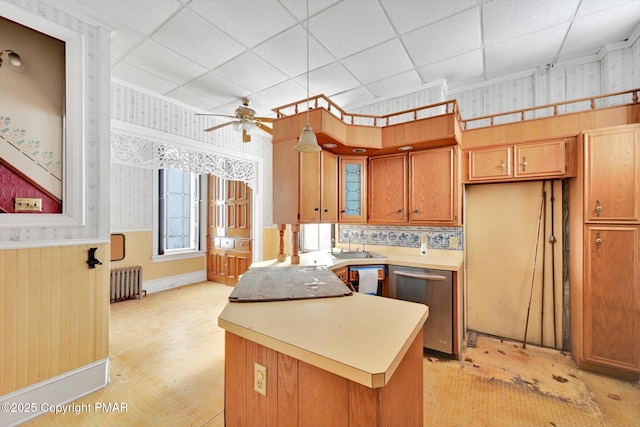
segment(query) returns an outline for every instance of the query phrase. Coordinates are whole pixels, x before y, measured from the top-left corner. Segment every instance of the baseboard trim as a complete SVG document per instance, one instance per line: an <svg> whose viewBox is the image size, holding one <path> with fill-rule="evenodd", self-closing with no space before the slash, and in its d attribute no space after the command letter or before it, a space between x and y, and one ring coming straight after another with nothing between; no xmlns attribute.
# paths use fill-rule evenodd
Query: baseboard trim
<svg viewBox="0 0 640 427"><path fill-rule="evenodd" d="M144 280L142 287L147 293L151 293L158 292L187 285L206 281L206 270L202 270L195 272L173 276L152 280Z"/></svg>
<svg viewBox="0 0 640 427"><path fill-rule="evenodd" d="M88 394L105 387L108 383L109 363L109 357L95 362L5 395L0 396L0 424L8 426L16 426L47 412L67 410L72 412L73 408L68 403Z"/></svg>

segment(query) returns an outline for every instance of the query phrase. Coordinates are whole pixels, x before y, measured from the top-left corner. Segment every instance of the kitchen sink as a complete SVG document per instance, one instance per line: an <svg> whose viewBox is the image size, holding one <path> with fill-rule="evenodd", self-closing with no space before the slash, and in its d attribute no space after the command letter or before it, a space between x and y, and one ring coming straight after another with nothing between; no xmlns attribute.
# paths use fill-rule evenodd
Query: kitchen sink
<svg viewBox="0 0 640 427"><path fill-rule="evenodd" d="M366 251L362 252L354 251L352 252L344 252L334 253L330 254L335 258L340 259L354 259L375 258L385 258L384 256L371 252Z"/></svg>

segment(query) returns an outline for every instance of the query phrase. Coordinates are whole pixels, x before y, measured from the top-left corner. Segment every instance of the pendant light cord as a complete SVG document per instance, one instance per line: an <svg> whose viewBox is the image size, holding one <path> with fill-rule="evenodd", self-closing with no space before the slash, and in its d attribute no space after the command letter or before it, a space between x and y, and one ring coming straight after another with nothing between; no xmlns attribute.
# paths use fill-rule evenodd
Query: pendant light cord
<svg viewBox="0 0 640 427"><path fill-rule="evenodd" d="M306 60L307 72L306 79L307 99L306 103L307 111L306 116L307 114L307 123L309 123L309 71L310 65L309 56L310 58L309 51L309 0L307 0L306 5L306 12L307 18L306 23L307 27L306 28L307 32L306 43L306 56L307 56Z"/></svg>

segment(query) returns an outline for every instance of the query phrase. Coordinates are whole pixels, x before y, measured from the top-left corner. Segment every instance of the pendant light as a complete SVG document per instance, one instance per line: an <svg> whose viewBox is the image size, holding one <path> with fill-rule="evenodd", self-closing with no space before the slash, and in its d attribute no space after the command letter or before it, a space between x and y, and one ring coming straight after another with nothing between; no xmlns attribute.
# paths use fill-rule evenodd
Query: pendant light
<svg viewBox="0 0 640 427"><path fill-rule="evenodd" d="M307 121L300 136L297 145L293 148L298 151L306 153L311 152L318 152L322 149L318 144L316 136L311 127L309 117L309 43L309 0L307 0L307 8L306 12L307 16L306 25L307 23L306 32L306 43L307 67L306 80L307 98L306 102L307 112Z"/></svg>

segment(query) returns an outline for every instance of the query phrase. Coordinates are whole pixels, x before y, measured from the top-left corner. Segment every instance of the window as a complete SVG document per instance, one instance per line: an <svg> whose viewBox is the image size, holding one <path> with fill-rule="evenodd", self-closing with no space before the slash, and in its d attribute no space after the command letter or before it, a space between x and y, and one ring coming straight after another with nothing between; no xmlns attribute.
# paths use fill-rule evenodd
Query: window
<svg viewBox="0 0 640 427"><path fill-rule="evenodd" d="M331 224L302 224L300 230L300 236L299 234L301 252L308 252L322 250L329 251L335 244L334 235L335 225Z"/></svg>
<svg viewBox="0 0 640 427"><path fill-rule="evenodd" d="M182 252L199 251L199 199L200 189L198 176L192 173L187 173L177 169L161 169L159 173L159 191L158 195L159 221L158 255L163 255Z"/></svg>

